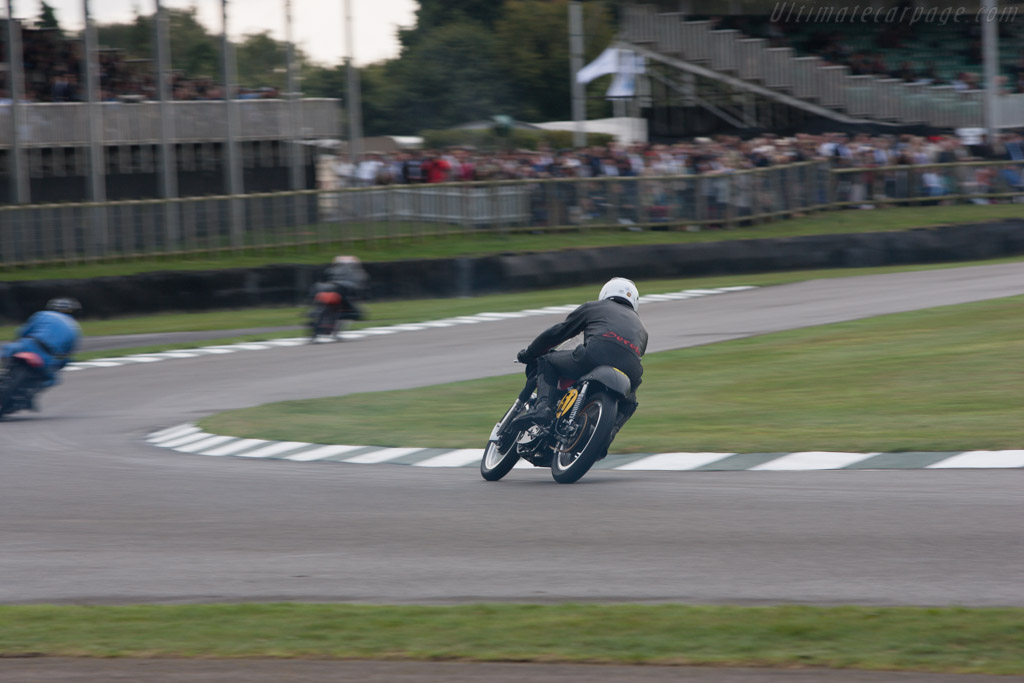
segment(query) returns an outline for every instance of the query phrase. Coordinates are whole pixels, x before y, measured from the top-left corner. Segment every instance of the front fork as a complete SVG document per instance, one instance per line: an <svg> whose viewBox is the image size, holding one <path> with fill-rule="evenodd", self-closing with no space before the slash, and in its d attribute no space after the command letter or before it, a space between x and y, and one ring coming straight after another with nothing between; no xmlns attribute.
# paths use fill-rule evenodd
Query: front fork
<svg viewBox="0 0 1024 683"><path fill-rule="evenodd" d="M524 402L518 398L515 402L498 423L494 427L489 438L489 442L497 443L500 435L508 425L514 415L516 415L522 407Z"/></svg>

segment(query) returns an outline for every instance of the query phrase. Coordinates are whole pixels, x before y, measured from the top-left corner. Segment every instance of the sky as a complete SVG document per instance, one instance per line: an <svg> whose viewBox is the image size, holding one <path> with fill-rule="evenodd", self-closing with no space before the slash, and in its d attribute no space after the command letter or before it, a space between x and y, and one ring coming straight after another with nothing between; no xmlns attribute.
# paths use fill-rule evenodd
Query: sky
<svg viewBox="0 0 1024 683"><path fill-rule="evenodd" d="M416 0L349 0L353 17L355 61L362 65L397 56L399 47L396 36L397 27L411 26L415 22ZM315 61L324 64L337 64L349 53L345 41L343 0L292 0L294 36L297 44ZM234 40L246 34L269 30L276 39L284 40L285 0L229 0L228 9L229 33ZM155 11L155 0L90 0L90 12L98 23L124 22L133 19L136 7L142 15ZM165 7L180 8L197 7L200 20L212 34L221 32L221 0L164 0ZM61 27L67 30L81 29L83 22L83 0L46 0L54 8ZM34 19L40 15L40 0L14 0L14 17Z"/></svg>

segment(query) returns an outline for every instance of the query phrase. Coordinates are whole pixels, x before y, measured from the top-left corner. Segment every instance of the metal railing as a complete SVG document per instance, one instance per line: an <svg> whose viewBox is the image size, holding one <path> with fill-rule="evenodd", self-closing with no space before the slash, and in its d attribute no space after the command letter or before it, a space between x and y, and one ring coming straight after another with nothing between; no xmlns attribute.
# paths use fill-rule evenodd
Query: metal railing
<svg viewBox="0 0 1024 683"><path fill-rule="evenodd" d="M430 238L456 234L659 229L684 229L706 226L721 228L741 227L820 210L952 202L979 203L1024 198L1023 162L977 162L869 168L834 168L825 160L783 166L696 175L624 177L406 185L161 200L0 207L0 268L255 250L273 251Z"/></svg>
<svg viewBox="0 0 1024 683"><path fill-rule="evenodd" d="M984 126L982 107L984 94L982 90L956 90L951 86L926 86L883 77L851 75L849 69L827 64L818 57L799 57L792 48L769 47L768 41L752 38L734 30L715 30L711 21L683 21L679 13L659 13L651 6L638 5L626 7L621 37L623 41L642 45L650 50L673 56L749 82L785 93L855 117L879 121L930 125L943 128ZM1005 94L997 97L998 120L1001 127L1024 127L1024 94Z"/></svg>
<svg viewBox="0 0 1024 683"><path fill-rule="evenodd" d="M973 161L969 162L835 169L830 172L830 206L838 208L853 207L873 208L894 205L904 206L959 202L964 203L987 204L994 200L1018 201L1024 198L1024 163L1017 161Z"/></svg>
<svg viewBox="0 0 1024 683"><path fill-rule="evenodd" d="M18 140L22 146L79 146L88 144L88 103L33 103L22 105L22 124L18 133ZM107 102L101 105L103 138L101 142L108 145L155 144L160 142L160 105L156 102L126 103ZM180 101L172 103L175 133L171 142L220 141L226 137L226 120L223 101ZM289 107L292 103L282 100L237 100L240 124L238 138L244 140L285 139L290 129ZM297 102L300 138L334 138L339 134L339 102L333 99L304 99ZM11 107L0 104L0 148L11 146Z"/></svg>

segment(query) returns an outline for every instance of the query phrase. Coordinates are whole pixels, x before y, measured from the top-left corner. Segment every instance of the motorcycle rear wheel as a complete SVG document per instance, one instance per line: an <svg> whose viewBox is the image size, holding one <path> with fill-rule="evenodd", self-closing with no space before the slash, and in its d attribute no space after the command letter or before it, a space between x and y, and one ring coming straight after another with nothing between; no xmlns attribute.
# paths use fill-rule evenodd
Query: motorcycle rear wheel
<svg viewBox="0 0 1024 683"><path fill-rule="evenodd" d="M333 336L337 322L337 317L331 307L323 304L318 304L316 309L311 313L311 336L310 341L315 342L318 336Z"/></svg>
<svg viewBox="0 0 1024 683"><path fill-rule="evenodd" d="M554 480L559 483L572 483L579 480L603 454L608 444L617 414L617 400L604 391L600 391L587 398L587 403L579 410L576 419L580 426L574 440L569 444L560 443L551 461L551 470Z"/></svg>

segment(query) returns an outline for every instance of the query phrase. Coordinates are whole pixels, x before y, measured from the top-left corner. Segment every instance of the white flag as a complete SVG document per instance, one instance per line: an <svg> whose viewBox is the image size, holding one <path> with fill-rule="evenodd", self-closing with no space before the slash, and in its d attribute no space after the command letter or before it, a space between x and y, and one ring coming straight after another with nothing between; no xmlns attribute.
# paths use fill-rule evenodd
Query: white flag
<svg viewBox="0 0 1024 683"><path fill-rule="evenodd" d="M618 71L619 51L617 48L606 48L601 55L592 62L577 72L577 82L585 84L601 76L614 73Z"/></svg>

